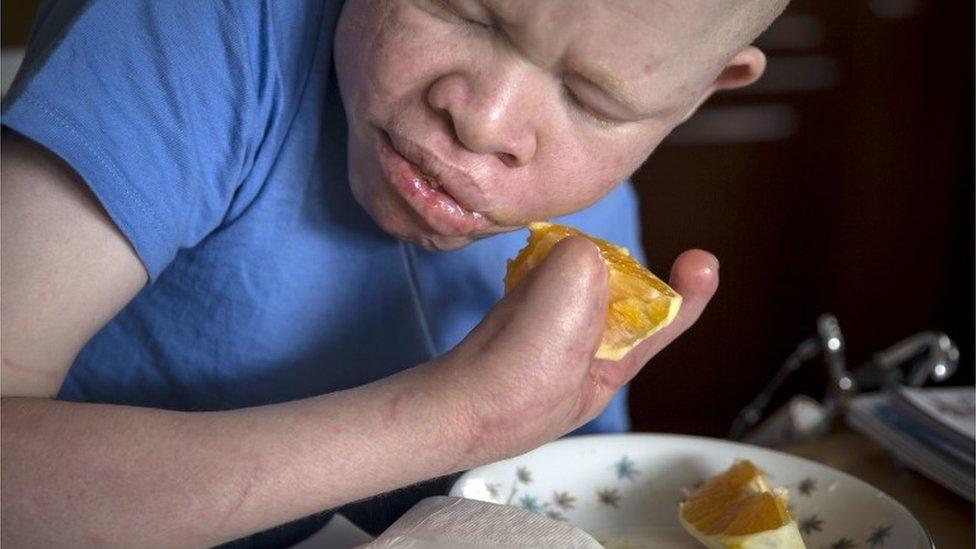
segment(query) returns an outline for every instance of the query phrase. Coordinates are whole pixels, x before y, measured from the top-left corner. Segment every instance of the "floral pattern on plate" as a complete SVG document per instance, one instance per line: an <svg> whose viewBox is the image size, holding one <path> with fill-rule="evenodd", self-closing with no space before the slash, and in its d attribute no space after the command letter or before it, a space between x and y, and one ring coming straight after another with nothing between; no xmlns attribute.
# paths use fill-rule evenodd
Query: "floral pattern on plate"
<svg viewBox="0 0 976 549"><path fill-rule="evenodd" d="M679 537L678 504L700 482L728 467L735 459L748 458L768 472L774 484L789 489L791 509L807 547L838 549L858 547L877 548L932 548L929 536L904 507L867 484L828 467L771 450L719 440L680 436L635 434L586 436L559 440L520 457L479 468L460 477L450 494L517 506L559 520L568 521L592 533L657 529ZM687 536L687 547L696 547L694 540Z"/></svg>

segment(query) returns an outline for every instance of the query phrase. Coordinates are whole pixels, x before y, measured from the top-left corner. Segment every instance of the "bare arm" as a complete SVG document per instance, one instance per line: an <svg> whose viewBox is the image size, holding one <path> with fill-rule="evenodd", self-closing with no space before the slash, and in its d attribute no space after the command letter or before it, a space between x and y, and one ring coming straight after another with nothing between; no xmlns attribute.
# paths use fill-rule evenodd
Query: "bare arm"
<svg viewBox="0 0 976 549"><path fill-rule="evenodd" d="M147 277L135 253L76 175L48 152L8 134L3 141L2 184L2 447L2 541L13 546L110 545L205 545L223 541L307 514L461 468L457 450L444 442L464 440L456 428L459 415L443 405L443 397L432 393L424 369L417 369L359 389L294 403L222 413L184 413L129 407L51 401L78 349L140 289Z"/></svg>
<svg viewBox="0 0 976 549"><path fill-rule="evenodd" d="M0 344L2 355L2 396L53 396L59 388L69 365L86 341L134 296L147 280L147 275L134 251L95 199L71 169L44 149L4 131L0 167L0 233L2 240L0 247L0 305L3 323Z"/></svg>
<svg viewBox="0 0 976 549"><path fill-rule="evenodd" d="M2 417L3 542L12 546L201 546L219 543L309 514L462 468L460 441L465 440L460 414L452 413L441 395L431 394L420 370L413 370L365 387L293 403L227 412L187 413L104 405L67 403L31 398L4 399Z"/></svg>
<svg viewBox="0 0 976 549"><path fill-rule="evenodd" d="M71 170L36 147L4 138L2 165L2 377L2 542L11 546L207 546L407 484L520 453L560 436L598 415L618 388L635 376L650 357L691 326L717 288L717 265L702 251L682 254L672 272L672 285L686 298L681 312L672 326L642 343L618 364L593 360L606 309L606 271L593 245L579 239L566 239L457 347L439 359L356 389L290 403L225 412L189 413L116 406L51 401L78 349L140 289L147 277L132 249Z"/></svg>

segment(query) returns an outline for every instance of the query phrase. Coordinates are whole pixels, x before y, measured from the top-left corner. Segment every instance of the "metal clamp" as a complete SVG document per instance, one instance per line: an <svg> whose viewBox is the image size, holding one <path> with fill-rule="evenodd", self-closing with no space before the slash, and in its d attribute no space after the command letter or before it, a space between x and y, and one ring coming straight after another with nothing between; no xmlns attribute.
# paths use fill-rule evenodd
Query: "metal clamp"
<svg viewBox="0 0 976 549"><path fill-rule="evenodd" d="M822 356L827 376L827 393L824 400L825 415L824 422L825 426L841 415L851 399L864 389L875 390L899 385L920 386L930 379L935 382L943 382L954 374L958 367L959 349L945 333L928 331L912 335L873 355L872 360L860 366L852 373L846 369L845 341L836 317L824 313L817 320L817 336L806 339L790 354L761 392L737 414L730 429L729 438L740 439L763 419L764 413L775 393L788 377L817 356ZM906 376L903 371L904 365L912 365Z"/></svg>

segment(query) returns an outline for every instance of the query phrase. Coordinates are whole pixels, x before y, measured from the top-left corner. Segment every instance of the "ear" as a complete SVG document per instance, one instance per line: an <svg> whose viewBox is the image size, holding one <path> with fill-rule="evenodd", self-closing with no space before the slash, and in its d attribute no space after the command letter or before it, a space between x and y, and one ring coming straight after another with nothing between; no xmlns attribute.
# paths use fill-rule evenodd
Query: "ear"
<svg viewBox="0 0 976 549"><path fill-rule="evenodd" d="M692 116L705 101L714 93L719 90L740 88L751 84L760 78L766 68L766 58L762 51L753 46L746 46L735 55L726 65L707 88L702 96L682 119L682 123Z"/></svg>
<svg viewBox="0 0 976 549"><path fill-rule="evenodd" d="M766 59L764 53L754 46L746 46L733 57L716 77L712 85L712 91L727 89L733 89L743 87L753 83L763 74L766 66Z"/></svg>

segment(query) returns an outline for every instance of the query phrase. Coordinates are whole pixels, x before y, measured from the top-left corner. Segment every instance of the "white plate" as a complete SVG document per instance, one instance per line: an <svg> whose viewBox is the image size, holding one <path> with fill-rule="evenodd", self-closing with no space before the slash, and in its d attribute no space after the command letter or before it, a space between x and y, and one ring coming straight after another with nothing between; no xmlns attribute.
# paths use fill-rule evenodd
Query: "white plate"
<svg viewBox="0 0 976 549"><path fill-rule="evenodd" d="M926 531L904 506L875 488L847 474L807 460L763 448L715 439L688 436L645 434L579 436L560 440L518 457L477 468L461 476L452 487L450 495L518 506L569 522L592 534L609 547L697 547L696 542L683 531L677 517L678 504L684 497L683 491L728 468L737 459L749 459L770 475L773 485L789 488L791 508L808 548L852 548L918 549L934 547Z"/></svg>

